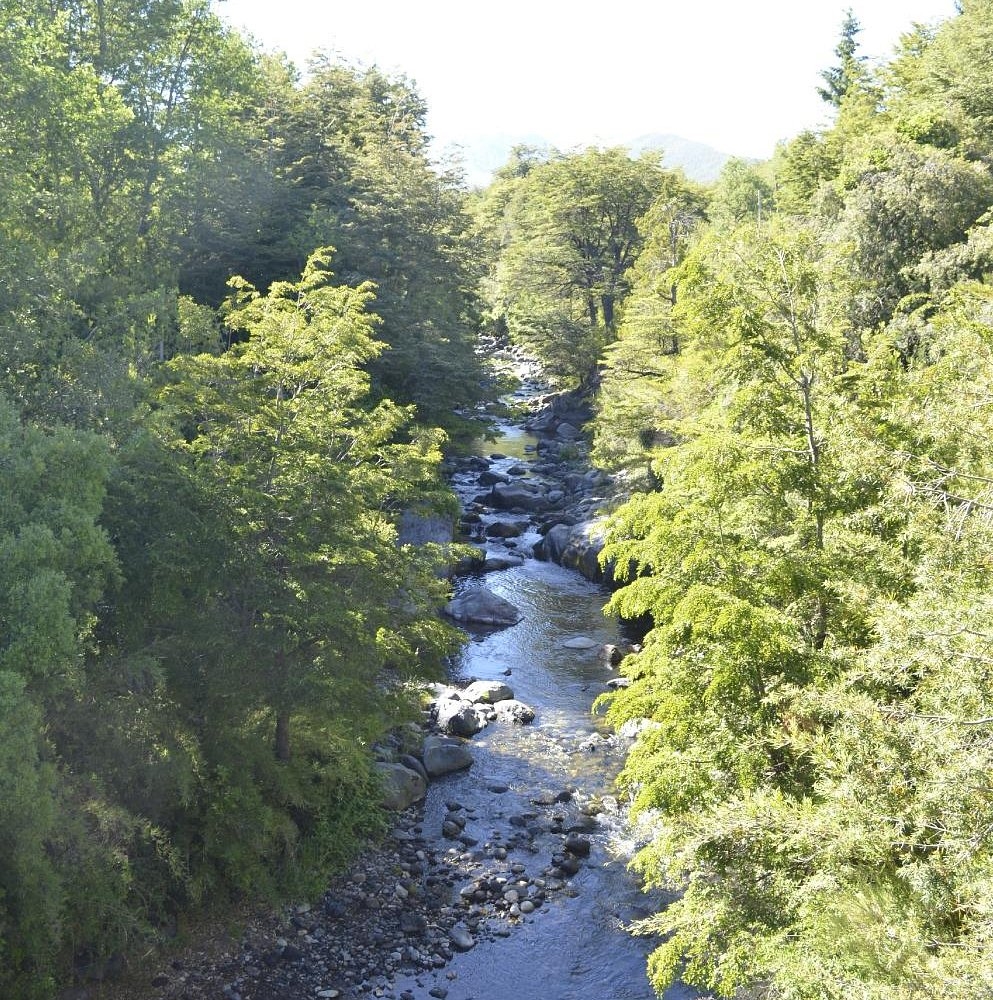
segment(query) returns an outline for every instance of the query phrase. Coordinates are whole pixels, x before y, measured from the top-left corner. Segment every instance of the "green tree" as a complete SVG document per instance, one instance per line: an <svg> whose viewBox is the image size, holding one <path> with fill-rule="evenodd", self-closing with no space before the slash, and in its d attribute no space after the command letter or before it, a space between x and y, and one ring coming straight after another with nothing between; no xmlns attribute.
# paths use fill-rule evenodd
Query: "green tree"
<svg viewBox="0 0 993 1000"><path fill-rule="evenodd" d="M109 467L109 449L98 437L63 429L50 432L20 420L17 410L4 400L0 401L0 459L4 468L0 522L0 698L2 705L0 840L0 984L9 996L46 997L53 984L63 922L73 919L64 910L68 872L54 849L62 819L57 808L57 773L47 737L56 708L85 685L84 654L92 637L97 607L117 573L117 564L105 533L98 524Z"/></svg>
<svg viewBox="0 0 993 1000"><path fill-rule="evenodd" d="M379 336L387 347L370 362L377 393L404 404L415 403L419 422L457 434L474 433L463 417L480 398L481 365L474 351L477 325L476 281L478 272L460 176L436 171L428 159L424 103L408 80L389 77L377 69L358 70L322 57L315 61L311 77L300 90L287 125L287 177L307 195L291 235L304 258L315 245L335 246L338 272L348 283L373 282L376 288Z"/></svg>
<svg viewBox="0 0 993 1000"><path fill-rule="evenodd" d="M773 190L760 174L756 166L738 158L732 158L724 166L712 192L708 215L716 225L732 227L749 220L761 221L763 217L769 217L774 210Z"/></svg>
<svg viewBox="0 0 993 1000"><path fill-rule="evenodd" d="M178 357L170 367L173 377L160 396L179 450L200 486L219 509L240 512L230 525L230 561L221 600L240 654L237 665L247 690L271 713L277 758L290 759L292 720L311 712L344 711L353 700L369 705L370 686L388 664L402 671L429 670L451 641L442 624L432 625L433 600L441 600L428 566L420 566L412 553L398 548L390 517L435 487L435 467L439 457L437 436L421 435L408 444L395 443L411 414L386 401L364 409L370 383L362 368L381 348L372 336L376 319L367 309L372 294L368 285L355 289L330 284L326 255L313 256L299 283L276 283L264 298L242 282L235 285L238 301L226 321L250 336L220 356Z"/></svg>
<svg viewBox="0 0 993 1000"><path fill-rule="evenodd" d="M512 335L533 347L555 374L585 381L592 376L603 345L615 337L620 305L630 288L630 272L643 240L637 223L660 192L665 175L658 155L645 154L635 161L622 149L588 150L583 153L557 157L531 168L517 186L507 210L508 229L497 272L495 313L503 315Z"/></svg>
<svg viewBox="0 0 993 1000"><path fill-rule="evenodd" d="M821 76L825 83L824 87L818 89L818 93L824 101L838 108L851 88L863 79L865 71L863 67L864 57L857 55L858 49L857 37L861 32L861 26L850 7L845 13L841 29L841 37L835 51L840 64L821 72Z"/></svg>

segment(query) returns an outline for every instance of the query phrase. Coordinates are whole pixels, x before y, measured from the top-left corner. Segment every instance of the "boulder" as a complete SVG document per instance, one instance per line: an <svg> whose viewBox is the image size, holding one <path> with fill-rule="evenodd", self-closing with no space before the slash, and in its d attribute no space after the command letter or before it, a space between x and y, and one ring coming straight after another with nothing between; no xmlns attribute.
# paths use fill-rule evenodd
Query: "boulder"
<svg viewBox="0 0 993 1000"><path fill-rule="evenodd" d="M565 850L574 856L579 857L588 857L591 851L591 843L588 838L574 833L572 833L566 836L563 846Z"/></svg>
<svg viewBox="0 0 993 1000"><path fill-rule="evenodd" d="M539 492L520 482L505 485L495 485L485 499L494 508L505 510L517 509L527 511L542 511L549 505L543 492Z"/></svg>
<svg viewBox="0 0 993 1000"><path fill-rule="evenodd" d="M535 710L521 701L512 698L499 701L494 704L493 709L499 720L520 725L531 723L535 717Z"/></svg>
<svg viewBox="0 0 993 1000"><path fill-rule="evenodd" d="M506 475L489 470L480 473L478 477L478 481L481 486L492 486L498 484L505 484L510 481L510 477Z"/></svg>
<svg viewBox="0 0 993 1000"><path fill-rule="evenodd" d="M612 578L610 567L602 568L598 559L605 543L603 517L586 521L571 527L564 524L554 525L534 548L535 558L558 563L563 566L577 570L585 577L594 582L610 582Z"/></svg>
<svg viewBox="0 0 993 1000"><path fill-rule="evenodd" d="M576 636L561 642L563 648L574 650L588 650L600 645L597 640L584 636Z"/></svg>
<svg viewBox="0 0 993 1000"><path fill-rule="evenodd" d="M528 522L514 521L498 521L491 522L485 529L485 536L493 538L514 538L519 536L524 533L528 526Z"/></svg>
<svg viewBox="0 0 993 1000"><path fill-rule="evenodd" d="M487 555L481 567L483 573L487 573L520 566L524 564L524 559L518 556L504 555Z"/></svg>
<svg viewBox="0 0 993 1000"><path fill-rule="evenodd" d="M474 947L475 941L466 925L460 921L450 928L449 935L452 946L456 951L465 952Z"/></svg>
<svg viewBox="0 0 993 1000"><path fill-rule="evenodd" d="M474 735L486 726L487 720L485 714L481 711L469 700L440 699L436 704L436 721L439 728L457 736L470 737Z"/></svg>
<svg viewBox="0 0 993 1000"><path fill-rule="evenodd" d="M399 763L421 775L426 783L430 779L421 760L411 754L405 753L399 757Z"/></svg>
<svg viewBox="0 0 993 1000"><path fill-rule="evenodd" d="M501 626L516 625L522 618L521 612L512 604L484 587L477 587L463 593L448 603L445 610L454 620L488 625Z"/></svg>
<svg viewBox="0 0 993 1000"><path fill-rule="evenodd" d="M425 795L427 783L423 776L416 771L400 763L375 763L374 768L379 775L382 783L382 800L386 808L396 810L406 809Z"/></svg>
<svg viewBox="0 0 993 1000"><path fill-rule="evenodd" d="M568 546L571 533L574 525L563 523L559 523L550 528L542 539L534 545L533 554L536 559L557 563L561 563L562 554Z"/></svg>
<svg viewBox="0 0 993 1000"><path fill-rule="evenodd" d="M466 769L472 766L473 760L472 755L462 742L448 737L433 735L428 735L425 740L423 755L423 761L425 769L431 778Z"/></svg>
<svg viewBox="0 0 993 1000"><path fill-rule="evenodd" d="M578 439L582 436L582 432L575 426L567 421L563 421L556 427L556 436L564 440L570 441Z"/></svg>
<svg viewBox="0 0 993 1000"><path fill-rule="evenodd" d="M463 690L462 697L468 702L490 704L514 698L514 694L511 688L503 682L488 680L479 680L472 683Z"/></svg>

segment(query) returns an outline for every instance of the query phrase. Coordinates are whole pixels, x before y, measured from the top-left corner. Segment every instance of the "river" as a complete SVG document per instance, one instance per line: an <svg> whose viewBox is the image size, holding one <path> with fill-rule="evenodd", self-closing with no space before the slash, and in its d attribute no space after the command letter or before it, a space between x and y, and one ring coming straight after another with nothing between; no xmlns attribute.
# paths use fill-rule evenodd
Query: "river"
<svg viewBox="0 0 993 1000"><path fill-rule="evenodd" d="M528 727L493 723L471 740L475 762L471 770L431 783L425 805L424 829L438 829L454 802L470 816L465 831L483 844L508 841L516 824L536 818L533 799L548 803L550 795L569 799L558 806L559 827L507 856L507 864L516 861L533 875L562 843L562 831L574 826L591 839L592 850L563 893L552 896L537 912L524 916L507 937L481 941L472 950L456 956L444 972L397 979L396 990L420 998L442 983L450 1000L652 1000L655 996L646 976L646 960L654 941L627 933L627 924L665 905L659 893L646 895L626 868L635 847L632 832L614 798L613 782L623 762L624 748L591 711L592 702L615 674L604 655L603 645L622 643L617 624L601 613L608 592L572 571L528 556L539 535L534 527L508 542L487 538L487 553L525 555L524 564L486 575L484 585L519 608L523 619L513 627L472 632L456 666L456 684L474 679L506 681L517 697L537 710L536 720ZM513 424L505 424L498 440L482 446L492 472L501 473L533 457L536 440ZM476 471L456 474L453 484L465 505L480 491ZM667 1000L687 1000L701 995L678 983L665 994ZM593 641L589 649L568 648L565 643L580 636ZM483 526L507 514L483 512Z"/></svg>

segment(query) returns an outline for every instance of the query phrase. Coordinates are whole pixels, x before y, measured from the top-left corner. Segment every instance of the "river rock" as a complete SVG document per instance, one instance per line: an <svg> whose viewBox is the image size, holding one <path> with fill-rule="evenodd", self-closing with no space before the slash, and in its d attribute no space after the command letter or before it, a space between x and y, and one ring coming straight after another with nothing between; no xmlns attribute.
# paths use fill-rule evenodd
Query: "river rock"
<svg viewBox="0 0 993 1000"><path fill-rule="evenodd" d="M610 567L605 568L600 565L599 557L605 543L603 517L571 526L560 524L552 527L533 549L535 558L558 563L563 566L577 570L585 577L594 582L611 582L613 574Z"/></svg>
<svg viewBox="0 0 993 1000"><path fill-rule="evenodd" d="M597 640L584 636L575 636L575 637L565 640L560 644L564 648L574 650L586 650L591 649L600 645Z"/></svg>
<svg viewBox="0 0 993 1000"><path fill-rule="evenodd" d="M548 505L545 495L536 491L523 483L518 482L505 485L497 484L483 500L495 508L505 510L518 509L526 511L540 511L545 509Z"/></svg>
<svg viewBox="0 0 993 1000"><path fill-rule="evenodd" d="M477 680L468 685L463 691L462 696L465 700L474 703L483 703L490 704L514 698L514 691L503 682L491 680Z"/></svg>
<svg viewBox="0 0 993 1000"><path fill-rule="evenodd" d="M464 923L458 922L450 929L449 936L453 946L457 951L464 952L471 950L475 945L475 940L470 933L467 926Z"/></svg>
<svg viewBox="0 0 993 1000"><path fill-rule="evenodd" d="M517 624L521 619L521 612L512 604L484 587L476 587L460 595L448 603L445 610L451 617L459 621L498 626L509 626Z"/></svg>
<svg viewBox="0 0 993 1000"><path fill-rule="evenodd" d="M481 486L491 486L499 484L506 484L510 481L510 477L501 473L496 472L492 470L486 470L478 475L478 481Z"/></svg>
<svg viewBox="0 0 993 1000"><path fill-rule="evenodd" d="M571 441L578 439L582 436L582 432L575 426L567 421L562 421L557 427L555 432L556 436L564 440Z"/></svg>
<svg viewBox="0 0 993 1000"><path fill-rule="evenodd" d="M427 783L429 778L422 761L417 757L412 754L404 753L399 756L399 763L421 775Z"/></svg>
<svg viewBox="0 0 993 1000"><path fill-rule="evenodd" d="M473 756L460 741L436 735L428 735L425 740L423 754L424 767L430 777L434 778L457 771L469 768L473 762Z"/></svg>
<svg viewBox="0 0 993 1000"><path fill-rule="evenodd" d="M387 809L403 810L422 798L426 791L427 783L424 777L416 771L400 763L377 763L373 766L382 780L382 800Z"/></svg>
<svg viewBox="0 0 993 1000"><path fill-rule="evenodd" d="M487 573L521 566L525 562L522 557L507 555L487 555L482 563L481 569L483 573Z"/></svg>
<svg viewBox="0 0 993 1000"><path fill-rule="evenodd" d="M524 533L528 526L527 522L499 521L493 522L486 527L485 532L486 536L492 538L515 538Z"/></svg>
<svg viewBox="0 0 993 1000"><path fill-rule="evenodd" d="M579 857L585 857L589 856L591 849L591 843L589 839L576 833L571 833L565 837L564 845L565 850L574 856Z"/></svg>
<svg viewBox="0 0 993 1000"><path fill-rule="evenodd" d="M499 701L494 704L493 709L499 720L516 724L523 725L533 722L536 714L534 709L521 701L512 698Z"/></svg>
<svg viewBox="0 0 993 1000"><path fill-rule="evenodd" d="M460 558L452 565L451 572L452 576L465 576L477 572L486 572L485 565L485 561L487 557L485 550L478 547L472 547L471 551L467 553Z"/></svg>
<svg viewBox="0 0 993 1000"><path fill-rule="evenodd" d="M457 699L441 698L436 703L436 721L439 728L456 736L471 737L484 728L487 723L486 715L475 707L474 703L467 699Z"/></svg>

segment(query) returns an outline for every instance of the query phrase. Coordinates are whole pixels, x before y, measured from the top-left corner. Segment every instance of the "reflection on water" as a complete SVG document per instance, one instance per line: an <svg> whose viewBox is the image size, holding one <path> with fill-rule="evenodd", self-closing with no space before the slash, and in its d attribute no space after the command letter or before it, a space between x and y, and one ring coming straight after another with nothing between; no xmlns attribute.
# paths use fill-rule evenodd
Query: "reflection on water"
<svg viewBox="0 0 993 1000"><path fill-rule="evenodd" d="M471 446L471 452L476 455L487 456L497 453L518 461L530 460L533 456L538 441L537 437L517 425L500 423L497 427L499 434L498 440L477 439Z"/></svg>

